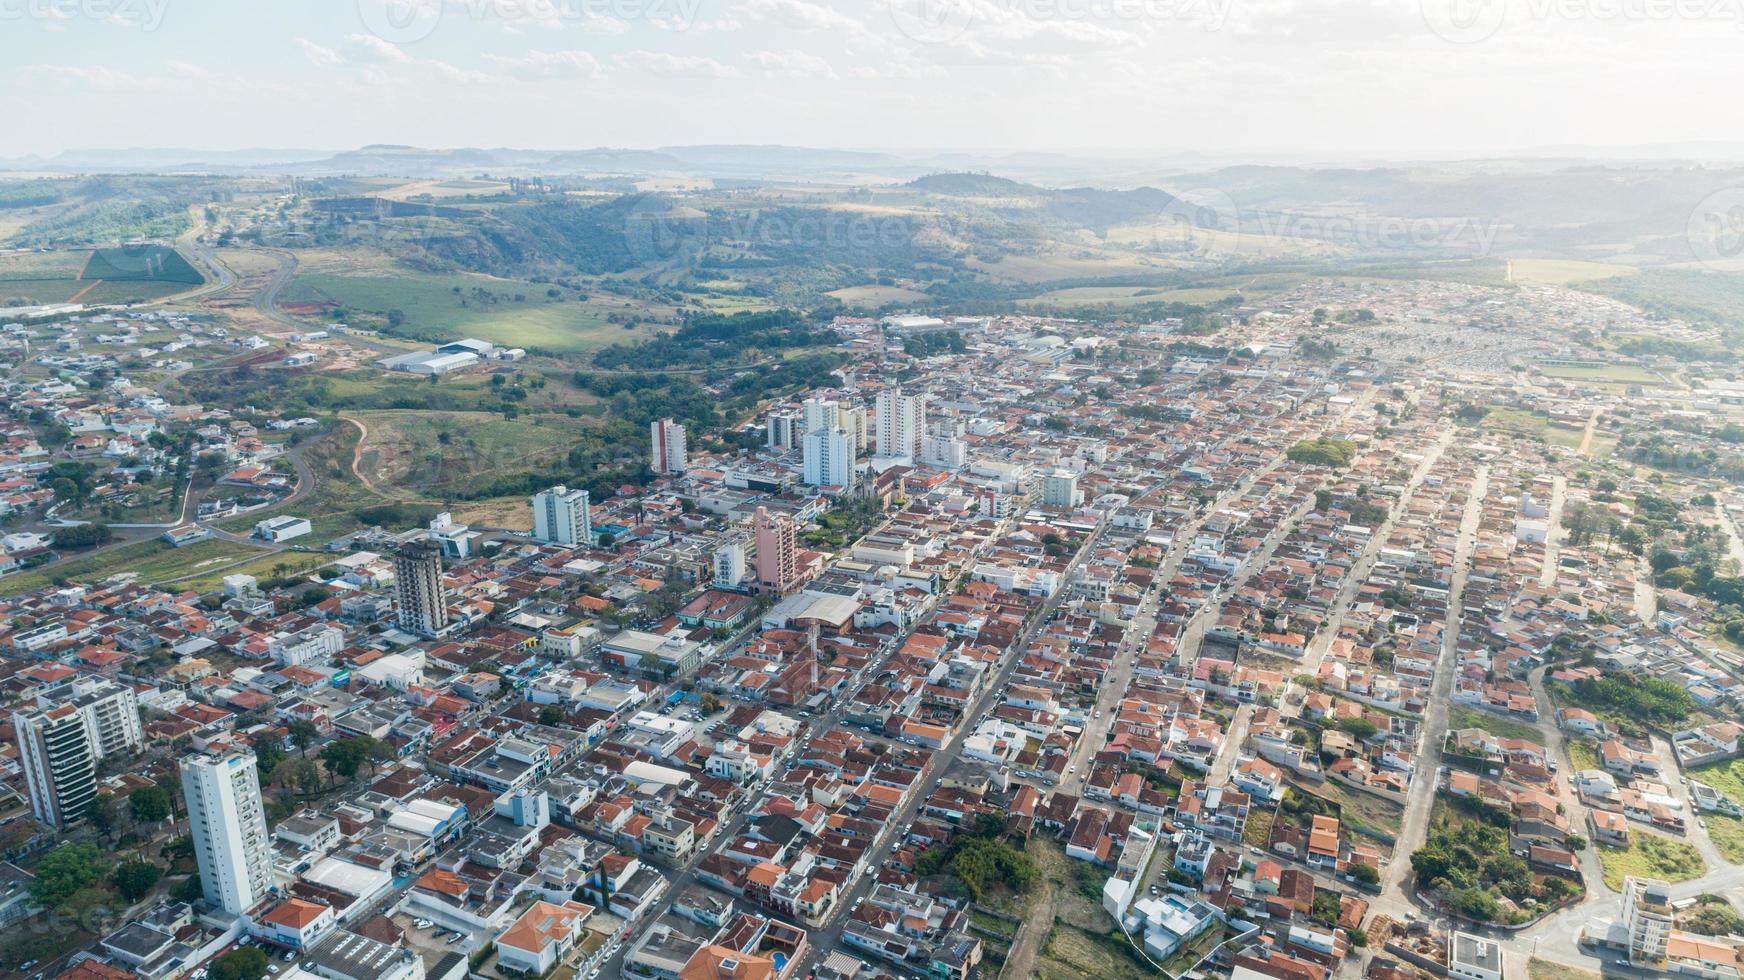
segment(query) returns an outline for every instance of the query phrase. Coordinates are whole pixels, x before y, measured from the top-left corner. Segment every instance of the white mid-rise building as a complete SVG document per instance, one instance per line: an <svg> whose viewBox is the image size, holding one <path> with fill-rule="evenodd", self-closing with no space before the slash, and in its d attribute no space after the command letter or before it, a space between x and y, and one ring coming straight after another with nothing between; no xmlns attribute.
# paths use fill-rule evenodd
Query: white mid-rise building
<svg viewBox="0 0 1744 980"><path fill-rule="evenodd" d="M268 896L273 886L273 854L260 794L256 759L251 753L233 752L220 756L192 755L181 761L180 773L190 821L190 830L205 896L212 905L231 915L242 915Z"/></svg>
<svg viewBox="0 0 1744 980"><path fill-rule="evenodd" d="M851 437L839 427L806 432L803 441L803 479L807 485L840 487L851 492L855 485L855 457Z"/></svg>
<svg viewBox="0 0 1744 980"><path fill-rule="evenodd" d="M144 743L143 731L136 694L131 687L98 677L83 677L72 684L38 698L41 707L70 706L77 711L86 729L93 757L98 760L120 753L140 750Z"/></svg>
<svg viewBox="0 0 1744 980"><path fill-rule="evenodd" d="M894 390L879 392L875 403L877 455L881 457L904 457L913 459L919 456L926 428L927 398L923 395L907 395Z"/></svg>
<svg viewBox="0 0 1744 980"><path fill-rule="evenodd" d="M747 574L745 539L734 537L726 540L713 552L713 584L716 588L735 589L739 587L745 582Z"/></svg>
<svg viewBox="0 0 1744 980"><path fill-rule="evenodd" d="M1043 480L1042 495L1044 505L1069 508L1079 506L1082 502L1082 493L1079 488L1077 474L1067 469L1056 469L1049 472Z"/></svg>
<svg viewBox="0 0 1744 980"><path fill-rule="evenodd" d="M592 541L591 531L590 500L588 491L581 489L572 490L559 484L533 496L532 503L534 522L534 538L542 542L564 546L588 545Z"/></svg>
<svg viewBox="0 0 1744 980"><path fill-rule="evenodd" d="M687 468L687 444L685 427L669 418L651 422L651 468L658 474L682 474Z"/></svg>

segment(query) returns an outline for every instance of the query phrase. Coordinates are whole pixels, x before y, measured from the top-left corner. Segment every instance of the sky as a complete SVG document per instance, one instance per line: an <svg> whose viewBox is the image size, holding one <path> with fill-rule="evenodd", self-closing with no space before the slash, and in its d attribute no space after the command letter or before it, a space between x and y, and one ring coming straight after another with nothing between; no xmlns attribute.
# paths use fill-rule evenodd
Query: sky
<svg viewBox="0 0 1744 980"><path fill-rule="evenodd" d="M1471 158L1566 144L1596 147L1739 140L1744 132L1744 0L0 0L0 155L51 154L69 149L143 147L344 149L371 143L551 149L717 143L777 143L818 147L1010 149L1069 152L1315 154L1328 158Z"/></svg>

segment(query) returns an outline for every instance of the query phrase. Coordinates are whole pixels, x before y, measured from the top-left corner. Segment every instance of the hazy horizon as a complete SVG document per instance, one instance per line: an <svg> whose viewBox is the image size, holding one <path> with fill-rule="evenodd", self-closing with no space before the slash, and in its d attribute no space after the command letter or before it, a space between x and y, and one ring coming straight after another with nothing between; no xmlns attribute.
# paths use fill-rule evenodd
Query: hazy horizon
<svg viewBox="0 0 1744 980"><path fill-rule="evenodd" d="M262 147L647 147L716 144L859 148L941 147L943 152L1052 152L1112 155L1290 156L1328 160L1452 160L1541 155L1558 148L1585 148L1595 155L1656 146L1722 145L1744 115L1734 101L1690 96L1727 90L1744 33L1737 0L876 0L357 0L322 9L226 5L215 0L4 0L7 130L0 138L0 156L11 158L108 147L194 147L215 152Z"/></svg>

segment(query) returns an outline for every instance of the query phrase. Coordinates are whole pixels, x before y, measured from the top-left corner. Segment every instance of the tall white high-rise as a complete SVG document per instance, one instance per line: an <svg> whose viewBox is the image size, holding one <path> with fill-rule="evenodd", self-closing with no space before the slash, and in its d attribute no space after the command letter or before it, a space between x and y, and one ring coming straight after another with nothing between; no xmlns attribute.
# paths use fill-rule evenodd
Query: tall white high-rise
<svg viewBox="0 0 1744 980"><path fill-rule="evenodd" d="M651 422L651 468L658 474L682 474L687 468L686 428L669 418Z"/></svg>
<svg viewBox="0 0 1744 980"><path fill-rule="evenodd" d="M807 485L840 487L851 492L855 485L855 455L851 438L840 427L806 432L803 442L803 479Z"/></svg>
<svg viewBox="0 0 1744 980"><path fill-rule="evenodd" d="M927 401L925 395L907 395L894 390L886 390L878 394L875 404L877 455L881 457L906 457L912 459L919 456L925 431Z"/></svg>
<svg viewBox="0 0 1744 980"><path fill-rule="evenodd" d="M47 709L14 712L13 720L33 816L44 825L63 830L85 819L96 796L95 766L97 757L86 723L76 707L61 705Z"/></svg>
<svg viewBox="0 0 1744 980"><path fill-rule="evenodd" d="M841 407L837 401L820 397L814 397L805 400L802 404L805 433L839 428Z"/></svg>
<svg viewBox="0 0 1744 980"><path fill-rule="evenodd" d="M207 901L230 915L242 915L266 897L274 885L273 856L260 793L256 758L250 753L231 752L221 756L193 755L181 760L180 771L201 882Z"/></svg>
<svg viewBox="0 0 1744 980"><path fill-rule="evenodd" d="M544 542L564 546L586 545L592 542L589 492L582 489L571 490L559 484L533 496L532 505L534 520L534 539Z"/></svg>

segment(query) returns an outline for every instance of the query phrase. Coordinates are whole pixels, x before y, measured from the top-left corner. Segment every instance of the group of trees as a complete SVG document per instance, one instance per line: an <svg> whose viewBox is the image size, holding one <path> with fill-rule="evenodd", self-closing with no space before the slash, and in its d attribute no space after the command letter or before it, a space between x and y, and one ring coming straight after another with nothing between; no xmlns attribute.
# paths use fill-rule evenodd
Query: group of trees
<svg viewBox="0 0 1744 980"><path fill-rule="evenodd" d="M1026 892L1039 878L1039 869L1025 852L1002 839L1005 832L1005 821L996 815L978 814L970 827L955 837L948 846L931 848L922 854L916 865L916 872L923 877L947 873L962 884L972 900L980 901L993 885L1003 885L1019 893Z"/></svg>
<svg viewBox="0 0 1744 980"><path fill-rule="evenodd" d="M1286 451L1287 458L1295 462L1311 465L1319 465L1337 469L1348 467L1356 456L1357 446L1351 441L1333 438L1300 440Z"/></svg>
<svg viewBox="0 0 1744 980"><path fill-rule="evenodd" d="M337 739L323 748L319 756L329 772L340 778L348 780L355 778L362 766L368 765L373 773L378 765L394 758L392 747L366 735L353 738Z"/></svg>
<svg viewBox="0 0 1744 980"><path fill-rule="evenodd" d="M1475 921L1506 921L1499 901L1504 898L1520 906L1530 900L1556 903L1576 893L1578 886L1563 878L1548 875L1537 883L1526 861L1508 852L1508 826L1511 819L1506 812L1479 803L1444 797L1443 803L1459 813L1458 818L1433 823L1424 847L1413 853L1410 859L1418 887L1432 891L1446 908Z"/></svg>
<svg viewBox="0 0 1744 980"><path fill-rule="evenodd" d="M109 526L99 522L57 528L53 535L54 547L65 549L87 548L107 543L113 539L113 533Z"/></svg>
<svg viewBox="0 0 1744 980"><path fill-rule="evenodd" d="M87 929L99 926L98 920L114 910L139 901L151 894L163 875L163 869L150 861L130 857L116 863L95 844L87 842L63 844L48 853L37 866L35 878L28 885L32 900L44 908L71 919Z"/></svg>
<svg viewBox="0 0 1744 980"><path fill-rule="evenodd" d="M1643 726L1670 728L1681 724L1696 707L1694 700L1683 687L1670 680L1606 670L1600 677L1580 680L1565 686L1563 700L1619 722L1619 727L1638 729Z"/></svg>

